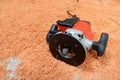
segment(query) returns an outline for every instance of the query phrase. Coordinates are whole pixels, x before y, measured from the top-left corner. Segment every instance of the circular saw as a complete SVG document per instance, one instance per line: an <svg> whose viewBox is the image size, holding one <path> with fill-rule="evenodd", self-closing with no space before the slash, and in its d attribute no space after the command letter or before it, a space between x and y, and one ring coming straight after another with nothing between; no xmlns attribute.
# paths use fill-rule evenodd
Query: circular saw
<svg viewBox="0 0 120 80"><path fill-rule="evenodd" d="M93 41L94 34L91 31L90 22L84 20L80 20L76 15L72 15L69 13L67 14L69 14L73 17L64 20L60 20L56 21L56 24L53 24L50 29L46 37L46 39L49 44L49 48L53 56L54 57L59 60L63 61L68 64L75 66L77 66L83 63L87 54L87 52L91 49L97 50L96 51L98 56L102 56L104 54L108 40L108 34L106 33L102 33L99 41Z"/></svg>

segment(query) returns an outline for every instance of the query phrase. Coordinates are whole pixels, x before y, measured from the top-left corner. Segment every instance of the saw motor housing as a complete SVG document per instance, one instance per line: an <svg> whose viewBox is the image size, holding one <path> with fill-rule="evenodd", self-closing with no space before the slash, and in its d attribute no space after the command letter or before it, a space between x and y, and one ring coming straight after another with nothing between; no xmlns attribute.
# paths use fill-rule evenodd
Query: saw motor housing
<svg viewBox="0 0 120 80"><path fill-rule="evenodd" d="M100 40L97 42L93 41L93 37L94 35L91 31L91 27L90 22L82 20L81 20L75 15L71 18L63 20L58 20L56 23L58 24L53 24L46 37L47 42L49 42L49 47L51 52L53 56L59 60L63 61L71 65L76 66L77 66L83 63L85 59L87 52L91 49L97 50L96 51L98 56L102 56L104 54L106 47L108 39L108 34L106 33L102 33Z"/></svg>

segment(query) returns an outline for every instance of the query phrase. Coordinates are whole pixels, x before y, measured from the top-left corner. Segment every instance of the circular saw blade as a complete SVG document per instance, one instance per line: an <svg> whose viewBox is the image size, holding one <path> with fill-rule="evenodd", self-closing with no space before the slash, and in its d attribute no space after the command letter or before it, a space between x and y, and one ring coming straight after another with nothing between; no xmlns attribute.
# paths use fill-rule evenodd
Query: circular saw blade
<svg viewBox="0 0 120 80"><path fill-rule="evenodd" d="M68 64L75 66L77 66L83 63L85 59L86 55L85 51L83 47L79 41L70 35L69 35L65 33L58 33L60 34L55 34L50 40L49 45L50 51L51 51L53 56L59 60L66 62ZM68 45L69 45L69 49L70 48L73 50L74 56L70 58L63 57L60 53L58 49L59 49L59 46L65 45L63 44Z"/></svg>

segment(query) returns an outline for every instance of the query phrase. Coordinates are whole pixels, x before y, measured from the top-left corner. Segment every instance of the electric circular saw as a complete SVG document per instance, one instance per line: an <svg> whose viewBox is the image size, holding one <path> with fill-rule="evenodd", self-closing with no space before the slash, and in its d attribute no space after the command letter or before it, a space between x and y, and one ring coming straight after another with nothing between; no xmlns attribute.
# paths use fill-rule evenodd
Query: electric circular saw
<svg viewBox="0 0 120 80"><path fill-rule="evenodd" d="M75 66L77 66L83 63L85 59L87 52L91 49L97 50L96 51L98 56L102 56L104 54L106 47L108 39L108 34L106 33L102 33L99 41L98 42L94 41L91 40L93 40L93 36L94 36L92 32L91 33L90 22L82 20L81 20L75 15L71 15L69 12L69 14L73 17L68 19L62 20L58 20L56 23L58 24L53 24L46 37L47 42L49 43L49 47L52 54L56 59L66 62L68 64Z"/></svg>

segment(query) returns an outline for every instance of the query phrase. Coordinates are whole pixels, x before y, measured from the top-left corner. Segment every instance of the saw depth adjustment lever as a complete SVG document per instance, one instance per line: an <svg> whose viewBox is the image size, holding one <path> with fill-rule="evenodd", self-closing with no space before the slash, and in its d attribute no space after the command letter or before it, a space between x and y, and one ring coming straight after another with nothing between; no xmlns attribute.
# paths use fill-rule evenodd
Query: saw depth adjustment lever
<svg viewBox="0 0 120 80"><path fill-rule="evenodd" d="M94 41L93 40L93 36L94 36L92 32L91 33L90 22L82 20L79 19L76 15L72 15L72 18L67 19L63 20L58 20L56 23L58 24L53 24L46 37L47 42L49 43L49 47L51 52L53 56L59 60L63 61L68 64L75 66L77 66L83 63L85 59L87 52L91 49L97 50L96 51L98 56L102 56L104 53L107 45L108 39L108 34L106 33L102 33L99 41L98 42Z"/></svg>

